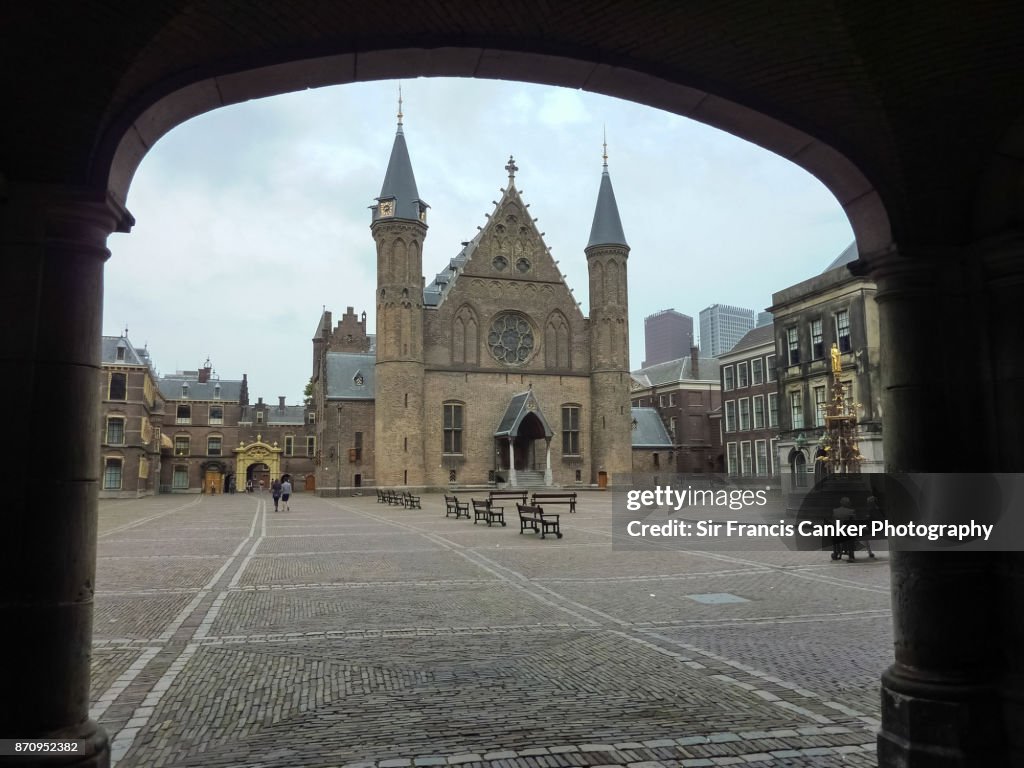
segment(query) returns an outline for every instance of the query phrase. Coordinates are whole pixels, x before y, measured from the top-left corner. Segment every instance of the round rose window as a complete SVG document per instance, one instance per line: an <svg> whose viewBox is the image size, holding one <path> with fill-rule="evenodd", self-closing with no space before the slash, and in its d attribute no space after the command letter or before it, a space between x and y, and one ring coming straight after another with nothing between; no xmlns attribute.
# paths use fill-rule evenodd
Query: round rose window
<svg viewBox="0 0 1024 768"><path fill-rule="evenodd" d="M492 323L488 337L488 346L493 357L500 362L508 364L519 364L525 362L532 352L534 345L533 333L529 323L520 315L505 313L497 316Z"/></svg>

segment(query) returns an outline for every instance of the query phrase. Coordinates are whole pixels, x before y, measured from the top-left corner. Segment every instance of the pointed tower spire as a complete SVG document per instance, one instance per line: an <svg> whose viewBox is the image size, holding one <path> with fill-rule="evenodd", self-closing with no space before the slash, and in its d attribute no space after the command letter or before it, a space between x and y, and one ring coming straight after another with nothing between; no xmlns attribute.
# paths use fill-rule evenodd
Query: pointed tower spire
<svg viewBox="0 0 1024 768"><path fill-rule="evenodd" d="M607 142L605 137L603 148L603 169L595 212L590 236L587 247L602 245L615 245L628 246L623 231L614 193L610 179L607 162Z"/></svg>
<svg viewBox="0 0 1024 768"><path fill-rule="evenodd" d="M417 187L404 135L401 87L399 94L396 134L386 174L376 205L372 206L374 221L386 218L402 219L425 222L428 205L419 198Z"/></svg>

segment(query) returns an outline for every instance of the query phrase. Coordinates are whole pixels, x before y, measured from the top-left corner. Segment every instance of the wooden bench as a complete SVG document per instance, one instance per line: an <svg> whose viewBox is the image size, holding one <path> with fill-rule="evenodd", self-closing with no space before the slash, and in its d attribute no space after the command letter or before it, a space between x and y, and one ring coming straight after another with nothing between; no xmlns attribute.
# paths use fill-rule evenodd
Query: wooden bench
<svg viewBox="0 0 1024 768"><path fill-rule="evenodd" d="M402 495L403 497L404 507L408 509L416 508L417 509L422 509L420 497L407 492Z"/></svg>
<svg viewBox="0 0 1024 768"><path fill-rule="evenodd" d="M490 500L471 499L474 510L474 525L479 520L484 519L490 527L495 522L500 522L503 527L506 526L504 515L503 507L497 507L492 504Z"/></svg>
<svg viewBox="0 0 1024 768"><path fill-rule="evenodd" d="M446 517L454 515L458 520L461 516L469 519L470 515L469 510L469 504L458 501L457 497L445 495L446 509Z"/></svg>
<svg viewBox="0 0 1024 768"><path fill-rule="evenodd" d="M498 490L488 492L488 500L492 505L496 501L508 500L527 505L528 491Z"/></svg>
<svg viewBox="0 0 1024 768"><path fill-rule="evenodd" d="M542 539L546 538L546 533L551 532L556 534L557 538L563 538L560 530L559 515L544 512L542 507L516 504L520 520L520 535L528 529L540 533Z"/></svg>
<svg viewBox="0 0 1024 768"><path fill-rule="evenodd" d="M573 492L565 493L533 493L531 501L532 505L537 505L542 502L544 506L551 504L564 504L569 506L569 513L575 513L577 494Z"/></svg>

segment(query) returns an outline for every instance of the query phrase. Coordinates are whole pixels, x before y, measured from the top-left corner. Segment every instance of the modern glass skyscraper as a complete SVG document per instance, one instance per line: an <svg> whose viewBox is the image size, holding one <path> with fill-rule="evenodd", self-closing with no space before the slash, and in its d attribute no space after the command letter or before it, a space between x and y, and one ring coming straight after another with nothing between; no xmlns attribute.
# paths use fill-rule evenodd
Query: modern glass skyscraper
<svg viewBox="0 0 1024 768"><path fill-rule="evenodd" d="M719 304L714 304L701 311L699 315L700 329L700 348L703 355L716 357L728 351L749 331L755 327L755 312L751 309Z"/></svg>

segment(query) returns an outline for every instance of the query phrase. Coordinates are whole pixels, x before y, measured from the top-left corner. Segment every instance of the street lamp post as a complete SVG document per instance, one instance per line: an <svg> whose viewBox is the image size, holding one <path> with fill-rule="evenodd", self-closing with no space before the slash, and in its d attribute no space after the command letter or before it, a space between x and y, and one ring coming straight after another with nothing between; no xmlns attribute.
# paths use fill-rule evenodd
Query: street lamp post
<svg viewBox="0 0 1024 768"><path fill-rule="evenodd" d="M336 471L336 498L340 496L340 484L342 441L342 407L339 403L337 407L338 413L338 433L336 455L337 462Z"/></svg>

